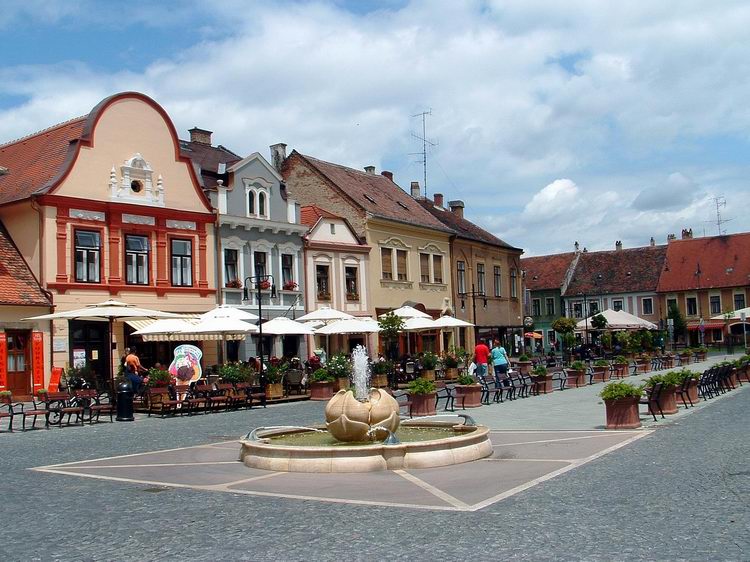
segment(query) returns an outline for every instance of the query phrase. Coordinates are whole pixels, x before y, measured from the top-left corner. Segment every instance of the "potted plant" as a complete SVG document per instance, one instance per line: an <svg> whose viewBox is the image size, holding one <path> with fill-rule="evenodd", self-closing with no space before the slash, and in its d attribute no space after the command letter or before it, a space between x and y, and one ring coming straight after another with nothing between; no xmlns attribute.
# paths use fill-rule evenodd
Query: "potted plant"
<svg viewBox="0 0 750 562"><path fill-rule="evenodd" d="M44 388L41 388L35 391L37 396L40 400L44 400L47 398L48 390Z"/></svg>
<svg viewBox="0 0 750 562"><path fill-rule="evenodd" d="M375 388L383 388L388 386L388 373L392 371L393 367L393 363L389 361L377 361L372 363L371 370L372 375L371 380L371 386Z"/></svg>
<svg viewBox="0 0 750 562"><path fill-rule="evenodd" d="M292 280L288 280L282 285L282 289L286 291L296 291L298 287L298 283Z"/></svg>
<svg viewBox="0 0 750 562"><path fill-rule="evenodd" d="M456 391L456 400L461 404L463 408L473 408L481 406L482 388L480 384L471 376L467 374L463 374L457 378L457 383L455 387Z"/></svg>
<svg viewBox="0 0 750 562"><path fill-rule="evenodd" d="M681 362L682 365L686 365L690 363L690 359L692 355L692 350L689 348L685 348L684 350L678 353L678 357L680 358Z"/></svg>
<svg viewBox="0 0 750 562"><path fill-rule="evenodd" d="M11 402L11 395L12 395L11 391L3 390L5 391L0 391L0 404L10 404Z"/></svg>
<svg viewBox="0 0 750 562"><path fill-rule="evenodd" d="M675 391L677 387L681 385L682 379L679 372L671 371L664 374L654 375L647 379L646 386L651 387L658 382L662 383L662 390L659 399L659 406L664 414L674 414L678 411Z"/></svg>
<svg viewBox="0 0 750 562"><path fill-rule="evenodd" d="M565 370L568 386L577 388L585 385L585 381L584 379L586 371L586 365L581 361L574 361L569 368Z"/></svg>
<svg viewBox="0 0 750 562"><path fill-rule="evenodd" d="M320 301L330 301L331 299L330 293L326 291L318 291L317 296L317 300Z"/></svg>
<svg viewBox="0 0 750 562"><path fill-rule="evenodd" d="M694 361L698 362L699 361L705 361L708 352L708 348L704 346L700 346L694 350Z"/></svg>
<svg viewBox="0 0 750 562"><path fill-rule="evenodd" d="M624 355L618 355L613 358L614 377L619 378L624 378L629 376L629 363L627 359Z"/></svg>
<svg viewBox="0 0 750 562"><path fill-rule="evenodd" d="M444 369L444 376L445 380L456 380L458 377L458 367L459 361L457 357L453 351L444 353L442 361Z"/></svg>
<svg viewBox="0 0 750 562"><path fill-rule="evenodd" d="M170 385L172 381L172 376L169 372L165 370L152 367L148 371L148 381L147 386L156 388L157 387L166 387Z"/></svg>
<svg viewBox="0 0 750 562"><path fill-rule="evenodd" d="M425 352L421 360L422 371L420 376L425 379L430 380L435 380L435 371L438 361L438 357L435 353L429 352Z"/></svg>
<svg viewBox="0 0 750 562"><path fill-rule="evenodd" d="M645 373L649 371L651 366L651 358L644 354L640 354L635 358L636 366L636 371L638 372Z"/></svg>
<svg viewBox="0 0 750 562"><path fill-rule="evenodd" d="M355 292L347 292L346 295L346 300L349 301L359 301L359 294Z"/></svg>
<svg viewBox="0 0 750 562"><path fill-rule="evenodd" d="M694 404L698 404L700 400L698 390L698 385L701 377L701 373L689 370L690 369L683 368L678 372L683 383L686 379L690 381L687 387L687 394L690 402Z"/></svg>
<svg viewBox="0 0 750 562"><path fill-rule="evenodd" d="M412 402L412 415L417 416L427 416L436 414L436 385L433 381L422 378L417 378L409 383L408 387Z"/></svg>
<svg viewBox="0 0 750 562"><path fill-rule="evenodd" d="M521 354L516 362L519 370L522 374L529 374L530 372L532 363L528 355L524 354Z"/></svg>
<svg viewBox="0 0 750 562"><path fill-rule="evenodd" d="M348 357L342 353L336 353L326 364L326 369L333 378L334 380L334 391L345 390L349 388L350 380L352 369L351 363Z"/></svg>
<svg viewBox="0 0 750 562"><path fill-rule="evenodd" d="M225 288L229 288L238 289L242 288L242 282L238 279L233 279L235 280L230 280L225 283Z"/></svg>
<svg viewBox="0 0 750 562"><path fill-rule="evenodd" d="M595 361L592 368L593 374L593 381L598 382L606 382L610 380L610 366L609 362L603 359L600 359Z"/></svg>
<svg viewBox="0 0 750 562"><path fill-rule="evenodd" d="M242 364L230 363L231 364L226 364L219 367L219 374L222 381L226 383L237 384L235 383L247 382L252 374L252 370Z"/></svg>
<svg viewBox="0 0 750 562"><path fill-rule="evenodd" d="M329 400L333 397L335 376L325 368L319 368L310 375L310 388L311 390L310 399L318 401Z"/></svg>
<svg viewBox="0 0 750 562"><path fill-rule="evenodd" d="M265 374L266 384L265 391L267 399L278 399L283 397L283 376L284 370L282 366L273 364L273 361L269 361L272 363L266 369L264 373Z"/></svg>
<svg viewBox="0 0 750 562"><path fill-rule="evenodd" d="M548 373L546 366L542 365L538 365L532 369L532 373L537 393L549 394L553 392L552 379L552 375Z"/></svg>
<svg viewBox="0 0 750 562"><path fill-rule="evenodd" d="M606 429L634 429L641 426L639 414L639 400L642 393L642 388L627 382L622 381L607 383L600 394L605 403L606 417Z"/></svg>

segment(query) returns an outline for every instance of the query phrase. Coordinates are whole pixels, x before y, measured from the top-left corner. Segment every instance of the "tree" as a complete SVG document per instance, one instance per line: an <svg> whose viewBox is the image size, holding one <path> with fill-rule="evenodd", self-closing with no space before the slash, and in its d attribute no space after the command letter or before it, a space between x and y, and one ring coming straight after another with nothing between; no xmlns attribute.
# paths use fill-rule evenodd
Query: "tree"
<svg viewBox="0 0 750 562"><path fill-rule="evenodd" d="M607 325L607 320L602 314L598 314L591 318L591 324L593 329L598 330L603 330Z"/></svg>
<svg viewBox="0 0 750 562"><path fill-rule="evenodd" d="M552 322L551 327L557 332L563 335L568 334L572 334L576 327L576 322L573 318L561 317Z"/></svg>
<svg viewBox="0 0 750 562"><path fill-rule="evenodd" d="M673 320L673 327L675 339L679 336L683 336L685 334L687 327L685 320L676 304L671 304L668 310L667 318Z"/></svg>
<svg viewBox="0 0 750 562"><path fill-rule="evenodd" d="M396 358L393 348L393 343L397 340L399 332L403 331L404 319L390 312L380 318L379 323L380 329L381 327L380 335L383 339L385 346L385 354L388 359L393 360Z"/></svg>

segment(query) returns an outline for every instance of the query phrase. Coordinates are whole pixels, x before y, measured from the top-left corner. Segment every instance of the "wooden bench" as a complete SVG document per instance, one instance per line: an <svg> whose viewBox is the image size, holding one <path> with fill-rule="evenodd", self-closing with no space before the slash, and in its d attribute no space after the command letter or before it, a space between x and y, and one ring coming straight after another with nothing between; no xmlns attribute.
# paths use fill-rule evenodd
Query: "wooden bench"
<svg viewBox="0 0 750 562"><path fill-rule="evenodd" d="M252 408L257 402L265 408L266 406L266 393L259 387L247 382L245 383L238 383L234 386L239 392L244 392L247 398L247 404L248 408Z"/></svg>
<svg viewBox="0 0 750 562"><path fill-rule="evenodd" d="M172 398L167 387L150 387L147 389L148 415L150 417L152 413L160 415L163 417L167 415L174 415L176 412L179 404L178 400Z"/></svg>
<svg viewBox="0 0 750 562"><path fill-rule="evenodd" d="M73 398L66 392L47 392L46 406L49 411L59 416L58 422L58 426L62 427L63 418L67 415L67 425L70 425L72 415L76 415L76 423L84 424L84 409L74 397Z"/></svg>
<svg viewBox="0 0 750 562"><path fill-rule="evenodd" d="M206 403L206 412L218 411L222 406L226 409L228 405L228 399L224 392L214 388L213 384L195 384L194 391L196 397L203 398Z"/></svg>
<svg viewBox="0 0 750 562"><path fill-rule="evenodd" d="M222 393L226 398L227 408L238 408L247 403L247 397L245 393L238 392L234 385L231 383L217 383L216 386L217 391Z"/></svg>
<svg viewBox="0 0 750 562"><path fill-rule="evenodd" d="M411 396L407 390L396 390L391 393L393 397L397 402L399 406L399 415L403 414L400 409L407 408L407 412L410 418L413 418L412 411L412 401Z"/></svg>
<svg viewBox="0 0 750 562"><path fill-rule="evenodd" d="M108 393L100 393L96 390L92 389L84 389L74 391L74 395L79 405L83 407L84 414L88 410L88 422L93 425L95 415L97 424L102 414L109 416L110 422L113 422L114 405L112 403Z"/></svg>
<svg viewBox="0 0 750 562"><path fill-rule="evenodd" d="M0 419L8 418L9 420L8 431L13 432L13 418L17 415L21 415L24 408L24 403L13 403L12 395L8 394L9 395L0 395Z"/></svg>

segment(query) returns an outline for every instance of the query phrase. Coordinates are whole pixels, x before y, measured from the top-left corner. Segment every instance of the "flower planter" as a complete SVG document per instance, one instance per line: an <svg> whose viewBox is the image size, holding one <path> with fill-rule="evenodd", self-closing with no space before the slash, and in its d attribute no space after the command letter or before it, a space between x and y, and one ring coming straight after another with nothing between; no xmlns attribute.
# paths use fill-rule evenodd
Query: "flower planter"
<svg viewBox="0 0 750 562"><path fill-rule="evenodd" d="M531 370L532 365L532 361L517 361L515 364L520 372L520 373L525 374L529 374Z"/></svg>
<svg viewBox="0 0 750 562"><path fill-rule="evenodd" d="M637 368L637 372L644 373L648 372L650 370L651 362L650 360L646 359L637 359L636 362Z"/></svg>
<svg viewBox="0 0 750 562"><path fill-rule="evenodd" d="M705 361L706 359L707 353L703 352L696 352L694 356L694 362Z"/></svg>
<svg viewBox="0 0 750 562"><path fill-rule="evenodd" d="M458 368L453 367L455 368L446 368L444 372L444 376L445 380L456 380L458 377Z"/></svg>
<svg viewBox="0 0 750 562"><path fill-rule="evenodd" d="M691 355L687 354L679 354L678 357L680 358L681 362L682 365L686 365L690 364L690 361Z"/></svg>
<svg viewBox="0 0 750 562"><path fill-rule="evenodd" d="M730 383L733 388L737 388L739 386L738 379L737 369L733 368L731 372L729 377Z"/></svg>
<svg viewBox="0 0 750 562"><path fill-rule="evenodd" d="M388 379L386 374L377 374L372 376L371 381L371 386L375 388L383 388L388 386Z"/></svg>
<svg viewBox="0 0 750 562"><path fill-rule="evenodd" d="M699 381L692 378L687 389L687 395L689 399L694 405L699 403L700 401L698 389Z"/></svg>
<svg viewBox="0 0 750 562"><path fill-rule="evenodd" d="M469 385L455 385L456 393L455 405L460 405L465 408L475 408L481 406L481 394L482 396L481 385L475 384Z"/></svg>
<svg viewBox="0 0 750 562"><path fill-rule="evenodd" d="M628 363L614 363L613 366L615 370L614 375L615 378L624 378L629 376L629 367Z"/></svg>
<svg viewBox="0 0 750 562"><path fill-rule="evenodd" d="M313 382L309 385L311 390L310 399L313 400L320 401L329 400L333 397L334 391L334 382Z"/></svg>
<svg viewBox="0 0 750 562"><path fill-rule="evenodd" d="M265 393L267 399L278 399L283 397L283 383L270 383L266 385Z"/></svg>
<svg viewBox="0 0 750 562"><path fill-rule="evenodd" d="M606 382L610 380L609 367L599 366L592 367L593 375L593 382Z"/></svg>
<svg viewBox="0 0 750 562"><path fill-rule="evenodd" d="M436 393L433 393L426 394L411 394L412 408L411 412L413 416L427 416L436 414Z"/></svg>
<svg viewBox="0 0 750 562"><path fill-rule="evenodd" d="M659 399L659 404L663 413L665 414L676 414L678 410L675 392L676 388L671 386L663 386Z"/></svg>
<svg viewBox="0 0 750 562"><path fill-rule="evenodd" d="M606 420L606 429L632 429L639 428L641 424L639 416L639 397L627 397L614 400L605 400Z"/></svg>
<svg viewBox="0 0 750 562"><path fill-rule="evenodd" d="M341 377L336 379L334 383L334 392L342 390L347 390L350 384L348 377Z"/></svg>
<svg viewBox="0 0 750 562"><path fill-rule="evenodd" d="M434 381L435 379L435 370L433 369L423 369L421 372L420 377L424 379Z"/></svg>
<svg viewBox="0 0 750 562"><path fill-rule="evenodd" d="M585 371L580 371L569 369L564 369L567 376L567 386L575 388L585 386Z"/></svg>
<svg viewBox="0 0 750 562"><path fill-rule="evenodd" d="M535 387L534 389L537 394L547 394L553 392L552 380L552 375L534 375L534 383Z"/></svg>

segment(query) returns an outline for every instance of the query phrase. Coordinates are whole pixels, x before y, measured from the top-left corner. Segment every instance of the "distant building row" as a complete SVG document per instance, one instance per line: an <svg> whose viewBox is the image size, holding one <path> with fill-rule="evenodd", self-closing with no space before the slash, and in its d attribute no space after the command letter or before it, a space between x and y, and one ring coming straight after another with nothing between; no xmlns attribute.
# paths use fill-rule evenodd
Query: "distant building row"
<svg viewBox="0 0 750 562"><path fill-rule="evenodd" d="M680 240L671 234L666 245L655 245L653 238L650 246L626 249L617 241L615 251L581 251L577 244L574 252L521 259L525 274L526 312L533 320L534 330L540 333L545 350L553 346L558 339L550 324L560 316L583 318L605 309L624 310L665 328L669 307L676 306L687 322L687 335L684 339L688 345L697 345L701 342L718 344L730 337L740 338L744 327L739 320L724 321L712 318L747 306L750 287L750 233L694 238L691 230L683 230Z"/></svg>

